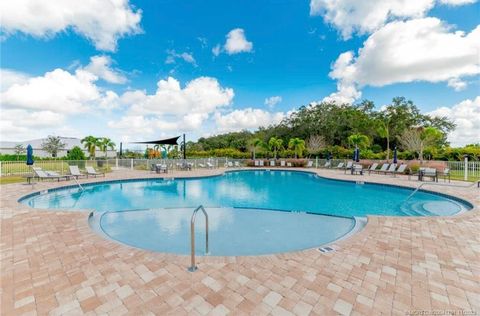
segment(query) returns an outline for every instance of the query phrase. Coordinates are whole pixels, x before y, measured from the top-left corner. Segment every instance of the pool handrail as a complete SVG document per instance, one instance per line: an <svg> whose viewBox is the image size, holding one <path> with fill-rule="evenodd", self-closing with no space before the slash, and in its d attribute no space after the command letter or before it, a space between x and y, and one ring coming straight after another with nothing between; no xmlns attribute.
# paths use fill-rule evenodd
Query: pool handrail
<svg viewBox="0 0 480 316"><path fill-rule="evenodd" d="M196 266L195 259L195 223L196 215L199 210L202 210L206 220L206 253L207 255L209 251L208 220L208 215L203 205L199 205L193 212L191 219L191 265L188 269L188 271L193 272L197 270L199 268Z"/></svg>

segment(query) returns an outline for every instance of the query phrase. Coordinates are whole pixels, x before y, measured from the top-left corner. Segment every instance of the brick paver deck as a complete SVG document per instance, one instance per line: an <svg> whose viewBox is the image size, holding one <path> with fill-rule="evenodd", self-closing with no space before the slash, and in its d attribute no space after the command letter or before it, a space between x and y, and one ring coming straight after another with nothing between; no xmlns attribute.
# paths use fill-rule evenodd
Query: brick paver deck
<svg viewBox="0 0 480 316"><path fill-rule="evenodd" d="M150 252L132 248L104 239L90 230L87 221L88 212L48 211L31 209L16 202L18 198L28 193L67 184L53 182L34 185L14 184L1 186L1 240L1 315L37 314L66 315L82 314L137 315L141 314L204 315L246 314L301 315L404 315L430 311L466 311L473 315L480 312L480 192L477 188L426 187L467 199L475 206L475 210L453 217L436 217L420 218L371 216L364 230L333 245L336 251L324 254L314 249L298 252L266 256L197 258L200 269L194 273L187 272L189 257ZM418 185L417 181L409 181L404 177L392 178L388 176L349 176L337 171L316 170L321 176L389 183L412 186ZM108 175L107 179L158 176L140 171L118 171ZM188 172L176 172L167 176L195 176L224 172L221 170L199 170ZM102 178L81 181L102 181Z"/></svg>

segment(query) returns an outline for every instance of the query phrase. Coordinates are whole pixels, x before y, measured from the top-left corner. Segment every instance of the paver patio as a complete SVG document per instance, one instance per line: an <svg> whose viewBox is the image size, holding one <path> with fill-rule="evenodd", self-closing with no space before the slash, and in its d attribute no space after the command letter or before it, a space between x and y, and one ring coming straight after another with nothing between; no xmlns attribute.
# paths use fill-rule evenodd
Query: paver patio
<svg viewBox="0 0 480 316"><path fill-rule="evenodd" d="M66 182L46 182L34 185L14 184L1 186L1 244L1 315L33 314L44 315L106 314L115 315L127 314L218 315L232 314L315 315L397 315L418 314L422 311L464 311L469 315L480 314L480 190L476 188L462 188L431 186L425 188L467 199L474 205L474 210L452 217L369 217L367 226L360 232L346 239L332 244L336 251L322 254L316 249L276 255L244 257L196 257L200 269L194 273L187 272L189 257L144 251L107 240L92 231L87 222L88 212L50 211L32 209L18 203L18 198L29 193L72 183ZM413 186L419 183L403 177L377 176L352 176L329 170L313 170L323 176ZM107 175L106 179L159 176L143 171L118 171ZM197 176L224 172L219 170L177 171L166 176ZM81 181L104 181L103 177Z"/></svg>

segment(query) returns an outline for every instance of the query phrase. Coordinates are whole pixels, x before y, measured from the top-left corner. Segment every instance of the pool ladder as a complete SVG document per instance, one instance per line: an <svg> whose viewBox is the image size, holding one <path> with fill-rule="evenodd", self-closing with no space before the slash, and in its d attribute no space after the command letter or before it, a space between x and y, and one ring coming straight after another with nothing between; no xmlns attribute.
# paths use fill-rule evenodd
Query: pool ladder
<svg viewBox="0 0 480 316"><path fill-rule="evenodd" d="M425 185L447 186L451 187L468 188L475 186L480 187L480 180L474 182L473 183L466 186L462 185L449 184L443 183L445 184L433 182L425 182L420 184L407 198L404 202L406 202L416 193Z"/></svg>
<svg viewBox="0 0 480 316"><path fill-rule="evenodd" d="M200 210L202 211L205 217L206 223L206 254L208 254L209 250L209 246L208 225L208 215L205 209L202 205L199 205L193 212L191 219L191 265L188 269L188 271L193 272L197 270L199 268L196 266L195 257L195 221L197 212Z"/></svg>

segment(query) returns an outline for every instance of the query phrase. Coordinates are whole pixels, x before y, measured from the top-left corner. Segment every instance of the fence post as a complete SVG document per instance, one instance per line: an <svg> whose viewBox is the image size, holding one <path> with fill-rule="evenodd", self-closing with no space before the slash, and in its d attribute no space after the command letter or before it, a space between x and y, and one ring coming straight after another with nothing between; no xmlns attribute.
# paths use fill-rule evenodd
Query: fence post
<svg viewBox="0 0 480 316"><path fill-rule="evenodd" d="M118 169L118 158L116 158L115 160L115 164L117 171Z"/></svg>
<svg viewBox="0 0 480 316"><path fill-rule="evenodd" d="M2 169L2 163L0 160L0 177L1 177L3 172Z"/></svg>
<svg viewBox="0 0 480 316"><path fill-rule="evenodd" d="M130 166L131 164L130 169L133 170L134 168L133 157L131 160Z"/></svg>
<svg viewBox="0 0 480 316"><path fill-rule="evenodd" d="M465 155L464 160L464 180L467 181L468 181L468 157L469 156Z"/></svg>

